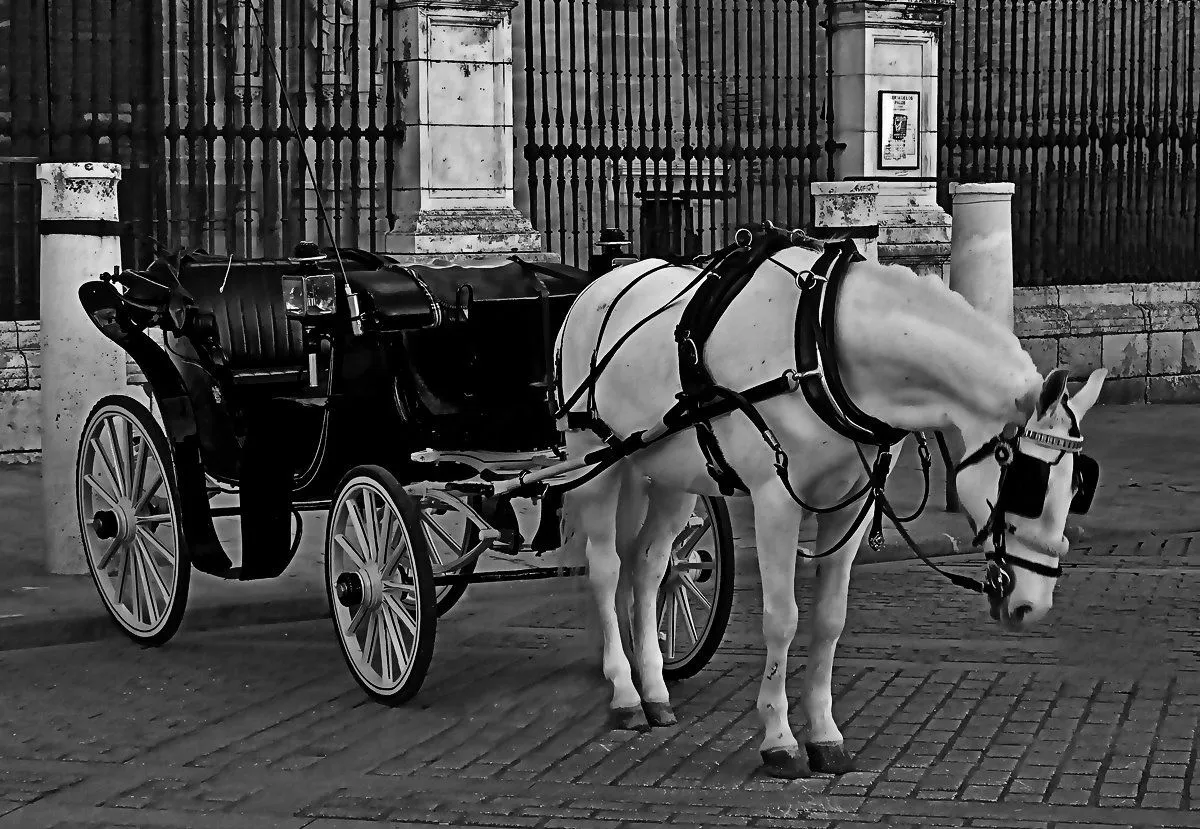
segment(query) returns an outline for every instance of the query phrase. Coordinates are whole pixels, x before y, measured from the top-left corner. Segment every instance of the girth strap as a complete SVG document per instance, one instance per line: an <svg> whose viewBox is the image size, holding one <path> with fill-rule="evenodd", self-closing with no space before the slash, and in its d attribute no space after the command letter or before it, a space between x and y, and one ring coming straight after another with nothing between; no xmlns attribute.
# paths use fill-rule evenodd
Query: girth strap
<svg viewBox="0 0 1200 829"><path fill-rule="evenodd" d="M748 283L760 266L776 253L792 244L786 233L764 233L747 248L736 249L724 258L698 287L683 311L674 334L678 348L681 391L677 396L678 402L668 417L682 420L698 408L723 398L705 364L703 354L708 339L723 314ZM696 422L695 432L709 472L724 496L748 492L747 487L725 458L710 424L706 419Z"/></svg>

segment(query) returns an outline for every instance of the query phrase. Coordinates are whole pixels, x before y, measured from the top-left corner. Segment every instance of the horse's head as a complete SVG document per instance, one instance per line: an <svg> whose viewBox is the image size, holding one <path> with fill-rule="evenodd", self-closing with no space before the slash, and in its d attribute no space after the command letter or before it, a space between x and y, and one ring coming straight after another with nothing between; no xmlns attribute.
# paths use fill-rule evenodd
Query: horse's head
<svg viewBox="0 0 1200 829"><path fill-rule="evenodd" d="M977 532L976 545L991 540L984 586L991 605L992 616L1012 631L1027 628L1045 616L1052 606L1054 591L1068 545L1064 532L1069 512L1084 513L1089 508L1099 474L1096 462L1082 453L1083 438L1079 428L1083 418L1097 400L1107 370L1098 368L1075 395L1067 394L1067 369L1056 369L1045 378L1035 404L1031 396L1029 407L1033 410L1026 423L1012 423L1002 436L994 438L966 457L958 467L957 482L961 499Z"/></svg>

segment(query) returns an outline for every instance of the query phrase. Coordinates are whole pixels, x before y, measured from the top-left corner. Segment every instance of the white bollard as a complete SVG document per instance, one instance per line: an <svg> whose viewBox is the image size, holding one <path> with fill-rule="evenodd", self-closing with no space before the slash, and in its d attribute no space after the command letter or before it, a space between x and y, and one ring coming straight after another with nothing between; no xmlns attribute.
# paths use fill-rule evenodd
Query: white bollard
<svg viewBox="0 0 1200 829"><path fill-rule="evenodd" d="M995 319L1011 331L1014 326L1014 267L1012 221L1012 200L1015 190L1014 183L951 184L953 226L952 230L949 286L965 297L972 306Z"/></svg>
<svg viewBox="0 0 1200 829"><path fill-rule="evenodd" d="M41 189L41 265L40 269L41 347L41 430L45 555L48 572L56 574L87 574L79 528L76 493L76 455L82 426L93 405L105 395L126 390L126 355L88 320L78 296L78 287L121 264L118 230L117 186L121 176L120 165L107 163L54 163L37 165Z"/></svg>

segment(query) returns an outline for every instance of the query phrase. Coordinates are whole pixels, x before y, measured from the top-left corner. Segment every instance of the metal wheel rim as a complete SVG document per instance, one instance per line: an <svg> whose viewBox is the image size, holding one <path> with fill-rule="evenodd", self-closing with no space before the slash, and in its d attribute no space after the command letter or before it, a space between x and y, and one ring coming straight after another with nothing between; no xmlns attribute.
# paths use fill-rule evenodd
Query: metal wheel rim
<svg viewBox="0 0 1200 829"><path fill-rule="evenodd" d="M379 592L378 601L363 601L353 608L346 607L332 595L330 603L343 645L360 679L378 693L386 695L403 686L411 674L421 624L420 591L409 533L398 508L384 488L370 477L359 477L346 486L330 513L330 542L327 558L331 586L342 572L362 573Z"/></svg>
<svg viewBox="0 0 1200 829"><path fill-rule="evenodd" d="M139 637L152 637L165 627L178 594L179 562L178 511L173 487L166 481L166 465L155 444L140 424L124 410L113 406L98 413L83 437L83 448L77 470L77 484L81 532L88 564L100 589L100 593L112 615L127 630ZM102 539L92 520L101 511L115 515L120 525L120 534Z"/></svg>
<svg viewBox="0 0 1200 829"><path fill-rule="evenodd" d="M658 601L658 636L666 669L687 662L706 640L712 626L719 585L725 575L721 570L721 558L716 549L718 538L714 517L706 499L700 498L692 518L673 544L667 570L659 590Z"/></svg>

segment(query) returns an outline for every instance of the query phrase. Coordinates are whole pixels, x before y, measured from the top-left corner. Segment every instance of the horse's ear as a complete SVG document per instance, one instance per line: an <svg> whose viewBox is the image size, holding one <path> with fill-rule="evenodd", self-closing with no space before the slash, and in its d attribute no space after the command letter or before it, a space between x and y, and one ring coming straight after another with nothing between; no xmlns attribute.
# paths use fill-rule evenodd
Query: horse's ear
<svg viewBox="0 0 1200 829"><path fill-rule="evenodd" d="M1035 419L1040 420L1056 405L1060 402L1066 390L1066 385L1070 370L1066 368L1057 368L1047 375L1043 384L1037 407Z"/></svg>
<svg viewBox="0 0 1200 829"><path fill-rule="evenodd" d="M1077 419L1081 420L1095 403L1101 390L1107 374L1107 368L1099 368L1092 372L1087 381L1070 399L1071 407Z"/></svg>

